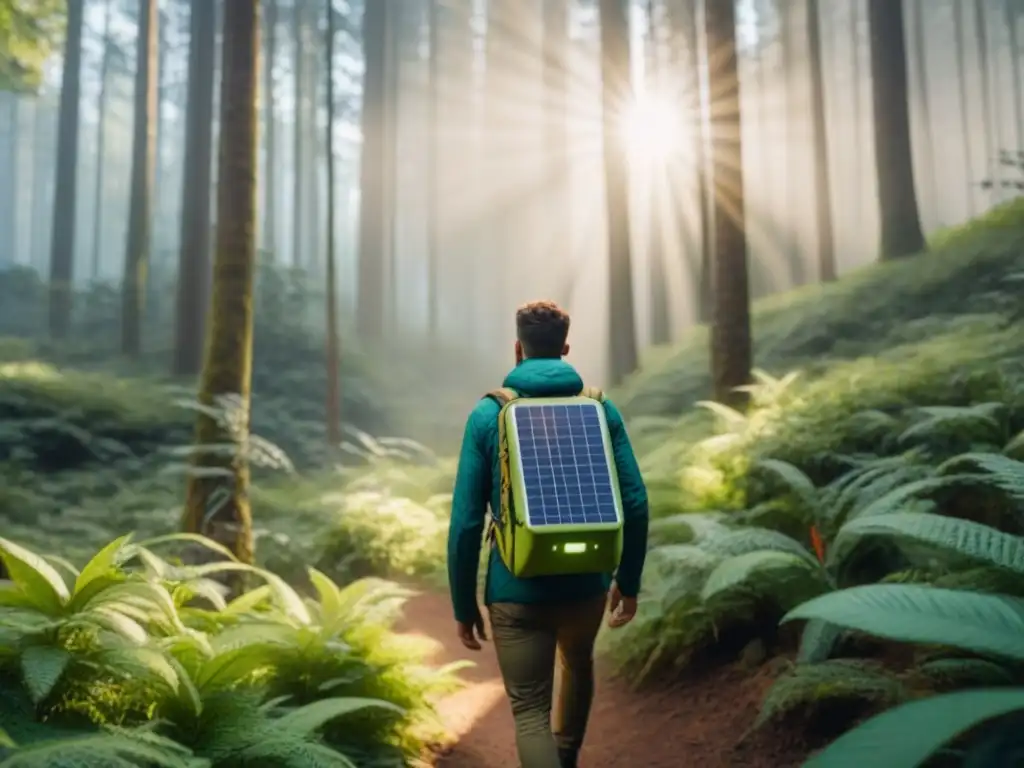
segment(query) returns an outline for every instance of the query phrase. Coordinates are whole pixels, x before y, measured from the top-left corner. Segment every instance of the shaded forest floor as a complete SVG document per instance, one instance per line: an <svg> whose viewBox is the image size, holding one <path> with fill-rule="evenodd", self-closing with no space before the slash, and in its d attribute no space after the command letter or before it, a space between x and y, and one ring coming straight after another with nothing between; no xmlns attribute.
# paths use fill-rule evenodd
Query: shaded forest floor
<svg viewBox="0 0 1024 768"><path fill-rule="evenodd" d="M797 768L812 749L798 734L785 729L767 730L743 740L774 677L771 662L752 670L736 665L715 668L696 678L665 687L632 692L624 681L614 679L599 663L598 689L581 762L583 768L677 768L684 766L696 768ZM439 712L455 741L433 759L437 768L513 768L517 765L512 718L504 693L493 649L489 642L478 655L463 650L455 634L447 598L427 592L411 600L397 631L432 640L435 650L431 662L444 664L467 658L477 664L463 673L466 688L440 701Z"/></svg>

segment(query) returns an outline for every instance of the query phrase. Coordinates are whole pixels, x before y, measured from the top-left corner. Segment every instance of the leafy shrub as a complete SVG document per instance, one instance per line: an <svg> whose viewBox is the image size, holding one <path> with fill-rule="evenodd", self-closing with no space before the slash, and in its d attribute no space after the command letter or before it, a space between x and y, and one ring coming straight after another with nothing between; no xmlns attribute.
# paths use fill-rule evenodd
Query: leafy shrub
<svg viewBox="0 0 1024 768"><path fill-rule="evenodd" d="M237 766L257 764L296 766L370 764L399 766L418 753L431 733L431 698L455 684L449 670L431 672L409 657L416 651L386 631L408 593L385 581L359 581L341 590L317 571L308 574L318 597L304 600L275 575L228 560L197 567L178 566L154 553L157 548L179 540L199 542L226 556L218 546L195 537L169 536L133 544L127 536L109 543L80 572L59 558L44 558L0 538L0 554L12 580L0 583L0 719L11 765L49 766L60 748L109 766ZM216 575L235 572L261 577L265 584L228 601Z"/></svg>

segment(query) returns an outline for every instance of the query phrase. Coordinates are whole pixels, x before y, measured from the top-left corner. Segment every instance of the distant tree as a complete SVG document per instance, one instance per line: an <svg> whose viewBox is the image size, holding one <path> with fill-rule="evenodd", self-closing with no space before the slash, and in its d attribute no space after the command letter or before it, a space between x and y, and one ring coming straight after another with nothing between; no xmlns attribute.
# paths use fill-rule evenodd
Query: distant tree
<svg viewBox="0 0 1024 768"><path fill-rule="evenodd" d="M965 186L968 212L972 216L978 211L972 184L976 177L971 149L971 114L966 65L964 22L964 12L962 0L953 0L952 11L953 15L954 44L957 78L961 136L961 143L963 148L964 168L968 182Z"/></svg>
<svg viewBox="0 0 1024 768"><path fill-rule="evenodd" d="M75 233L76 224L78 151L84 0L67 0L67 34L65 42L62 82L59 108L55 190L53 205L49 284L49 329L51 337L62 338L67 336L71 323Z"/></svg>
<svg viewBox="0 0 1024 768"><path fill-rule="evenodd" d="M388 207L388 192L385 131L386 110L385 106L388 18L392 9L392 0L378 0L365 4L362 29L364 57L363 102L361 116L362 142L362 160L360 164L360 201L358 247L357 330L361 338L368 340L379 339L384 333L384 266L386 262Z"/></svg>
<svg viewBox="0 0 1024 768"><path fill-rule="evenodd" d="M158 37L159 16L157 0L139 0L139 21L134 98L134 115L128 224L122 290L121 333L121 351L125 356L136 357L141 353L141 333L150 251L150 232L152 221L153 182L155 167L155 135L157 119Z"/></svg>
<svg viewBox="0 0 1024 768"><path fill-rule="evenodd" d="M218 165L216 241L209 329L199 393L200 402L210 408L222 397L237 397L242 410L233 435L208 412L198 413L195 462L200 469L189 476L183 525L185 530L203 534L229 548L242 562L253 562L254 545L249 494L250 476L247 452L252 365L254 280L256 264L256 238L259 50L259 0L227 0L223 13L223 57L220 99L220 135ZM227 455L216 446L236 442L236 450Z"/></svg>
<svg viewBox="0 0 1024 768"><path fill-rule="evenodd" d="M925 241L921 225L913 172L908 99L908 83L903 3L890 0L869 0L868 11L874 122L874 140L881 232L880 255L881 259L893 259L915 254L925 249Z"/></svg>
<svg viewBox="0 0 1024 768"><path fill-rule="evenodd" d="M94 194L92 245L90 276L94 281L99 278L101 259L104 200L107 113L110 100L110 76L116 49L111 34L111 23L113 12L113 0L104 0L103 45L99 75L99 87L96 147L96 168Z"/></svg>
<svg viewBox="0 0 1024 768"><path fill-rule="evenodd" d="M820 0L806 0L806 18L808 46L808 54L811 84L811 112L813 140L815 217L818 241L818 279L822 282L834 281L837 275L832 208L833 204L830 173L828 122L826 116L824 92L824 65L822 55Z"/></svg>
<svg viewBox="0 0 1024 768"><path fill-rule="evenodd" d="M210 290L210 257L213 133L216 47L216 6L208 0L191 0L190 36L181 211L173 373L182 376L197 376L201 368Z"/></svg>
<svg viewBox="0 0 1024 768"><path fill-rule="evenodd" d="M327 216L326 229L326 377L327 383L325 417L328 442L331 448L336 448L341 444L340 387L339 375L340 357L340 347L338 323L336 255L335 250L335 160L334 154L335 100L334 53L335 49L336 13L332 0L327 0L325 89L326 111Z"/></svg>
<svg viewBox="0 0 1024 768"><path fill-rule="evenodd" d="M308 23L306 17L308 13L306 6L310 0L294 0L292 26L294 53L293 61L294 117L292 165L292 265L298 267L307 266L307 254L304 253L307 234L304 230L305 207L307 203L305 193L307 169L304 160L306 153L305 141L307 130L307 100L309 96L306 91L306 54L303 36Z"/></svg>
<svg viewBox="0 0 1024 768"><path fill-rule="evenodd" d="M262 230L263 248L271 262L277 261L277 189L276 100L275 77L278 43L277 29L278 23L278 0L265 0L266 57L264 93L265 121L265 154L262 217Z"/></svg>
<svg viewBox="0 0 1024 768"><path fill-rule="evenodd" d="M629 28L626 5L620 0L599 0L601 52L602 113L606 212L608 224L608 259L609 383L618 384L639 366L635 323L629 209L629 192L627 147L620 128L622 111L632 100Z"/></svg>
<svg viewBox="0 0 1024 768"><path fill-rule="evenodd" d="M714 268L711 334L711 368L715 400L726 405L743 406L747 399L746 392L736 389L749 383L751 378L752 350L742 151L742 120L736 37L735 3L731 0L705 3L705 28L709 65L709 118L711 146L714 214Z"/></svg>

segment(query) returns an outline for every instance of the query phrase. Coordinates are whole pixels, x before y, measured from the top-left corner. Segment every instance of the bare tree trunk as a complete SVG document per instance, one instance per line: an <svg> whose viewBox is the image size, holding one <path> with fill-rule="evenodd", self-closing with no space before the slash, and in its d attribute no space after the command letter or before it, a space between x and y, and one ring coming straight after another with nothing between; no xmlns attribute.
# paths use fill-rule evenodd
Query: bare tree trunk
<svg viewBox="0 0 1024 768"><path fill-rule="evenodd" d="M388 0L366 3L363 22L363 42L365 62L361 119L363 140L362 159L360 166L360 200L358 262L357 331L361 338L368 340L381 339L384 328L384 274L385 248L389 239L385 233L388 217L388 185L385 175L387 169L384 123L388 116L385 107L388 17L392 6Z"/></svg>
<svg viewBox="0 0 1024 768"><path fill-rule="evenodd" d="M295 102L294 106L293 163L292 234L292 265L296 267L307 267L304 232L305 178L307 170L304 163L304 140L306 136L305 101L306 97L305 54L303 47L303 35L305 27L305 6L308 0L295 0L293 18L294 58L293 65Z"/></svg>
<svg viewBox="0 0 1024 768"><path fill-rule="evenodd" d="M807 30L811 84L811 101L815 171L814 190L816 225L818 240L818 269L820 282L829 282L837 279L832 212L833 203L830 174L829 141L824 96L824 77L821 44L821 22L819 10L819 0L807 0Z"/></svg>
<svg viewBox="0 0 1024 768"><path fill-rule="evenodd" d="M5 119L7 130L4 139L6 151L2 161L3 174L2 180L3 188L0 192L0 270L15 264L17 260L18 236L18 202L20 195L18 172L20 135L19 126L19 107L20 95L12 92L0 93L0 108L5 107Z"/></svg>
<svg viewBox="0 0 1024 768"><path fill-rule="evenodd" d="M1004 2L1005 20L1009 34L1009 42L1010 66L1012 89L1012 102L1014 111L1015 143L1011 156L1012 163L1019 169L1024 169L1024 89L1022 89L1021 66L1021 53L1019 37L1019 31L1020 9L1010 0Z"/></svg>
<svg viewBox="0 0 1024 768"><path fill-rule="evenodd" d="M71 324L76 213L80 92L81 86L82 38L85 0L67 0L67 26L59 111L55 191L53 199L52 233L50 246L49 303L49 332L52 337L60 339L67 336Z"/></svg>
<svg viewBox="0 0 1024 768"><path fill-rule="evenodd" d="M669 287L665 261L666 246L664 237L667 214L665 210L664 190L671 187L673 181L670 177L667 185L653 184L649 208L651 218L649 223L648 258L650 269L648 297L649 303L649 325L650 343L655 345L668 344L671 340L671 324L669 306ZM665 78L661 68L655 0L648 0L646 5L647 37L648 46L647 59L650 86L658 98L662 98L663 83ZM655 173L663 172L656 168Z"/></svg>
<svg viewBox="0 0 1024 768"><path fill-rule="evenodd" d="M911 0L913 15L913 27L915 68L918 74L919 97L918 101L921 117L922 138L924 159L925 185L933 204L938 204L939 194L935 177L935 165L934 142L931 117L927 48L927 34L924 16L924 0Z"/></svg>
<svg viewBox="0 0 1024 768"><path fill-rule="evenodd" d="M103 34L103 51L99 76L98 118L96 151L97 165L94 192L94 207L91 268L90 273L92 281L99 278L102 255L102 248L106 146L106 132L107 112L109 104L109 79L114 46L110 34L113 0L105 0Z"/></svg>
<svg viewBox="0 0 1024 768"><path fill-rule="evenodd" d="M201 369L207 315L209 306L212 169L216 42L216 8L209 0L192 0L191 8L185 143L183 170L180 247L176 301L176 329L173 373L177 375L197 375Z"/></svg>
<svg viewBox="0 0 1024 768"><path fill-rule="evenodd" d="M954 0L953 14L954 43L956 59L959 91L962 143L964 150L964 160L967 179L966 190L968 213L973 216L977 211L977 207L973 187L980 181L976 178L973 161L971 141L972 135L970 123L970 105L966 73L965 39L963 25L965 20L964 15L963 0Z"/></svg>
<svg viewBox="0 0 1024 768"><path fill-rule="evenodd" d="M440 15L439 0L428 0L429 61L428 130L427 171L427 273L426 290L427 322L426 331L430 345L437 344L439 332L439 302L441 242L442 224L441 218L443 207L440 199L445 192L440 176L442 163L450 162L450 158L440 156L449 142L443 140L451 126L439 124L442 112L441 104L446 86L442 81Z"/></svg>
<svg viewBox="0 0 1024 768"><path fill-rule="evenodd" d="M925 242L921 226L912 166L907 85L907 66L902 2L887 0L869 0L868 13L871 40L870 51L874 121L875 156L878 185L878 202L881 227L880 259L893 259L915 254L925 249Z"/></svg>
<svg viewBox="0 0 1024 768"><path fill-rule="evenodd" d="M340 348L338 325L336 256L335 251L335 169L334 146L334 73L335 13L332 0L327 0L325 97L326 115L326 175L327 179L326 244L326 343L325 357L327 367L326 376L327 385L325 414L327 438L331 448L337 448L341 442L340 399L341 395L339 378Z"/></svg>
<svg viewBox="0 0 1024 768"><path fill-rule="evenodd" d="M265 158L263 220L263 247L271 264L277 261L277 241L276 228L277 208L276 167L277 163L276 140L276 115L275 76L277 53L277 39L278 5L277 0L266 0L266 41L267 57L265 73Z"/></svg>
<svg viewBox="0 0 1024 768"><path fill-rule="evenodd" d="M708 50L714 52L713 69L709 72L710 90L714 97L709 101L715 214L714 302L711 332L711 366L715 400L741 408L747 401L746 393L738 388L750 383L752 362L749 293L742 157L742 120L736 42L736 23L734 2L708 2L705 7L705 26Z"/></svg>
<svg viewBox="0 0 1024 768"><path fill-rule="evenodd" d="M609 359L610 384L618 384L638 367L638 355L635 326L629 207L627 153L619 122L620 107L632 98L629 29L626 7L618 0L600 0L601 61L603 144L608 231L608 287Z"/></svg>
<svg viewBox="0 0 1024 768"><path fill-rule="evenodd" d="M217 406L217 397L238 397L240 424L236 434L228 434L208 412L197 415L196 448L234 442L236 449L231 456L208 448L195 456L197 466L222 472L193 472L188 479L183 529L203 534L225 546L243 563L254 562L254 544L249 496L250 474L246 449L250 422L257 182L259 47L259 0L228 0L224 6L224 37L220 111L220 134L218 168L216 252L210 315L210 327L200 386L200 401L206 406Z"/></svg>
<svg viewBox="0 0 1024 768"><path fill-rule="evenodd" d="M121 353L132 358L140 355L144 303L150 247L151 214L155 157L155 132L157 112L158 21L157 0L139 0L139 27L135 84L130 200L122 290L121 341Z"/></svg>
<svg viewBox="0 0 1024 768"><path fill-rule="evenodd" d="M1001 169L997 158L998 138L998 129L994 133L992 128L993 118L993 106L991 76L988 45L987 17L985 11L984 0L974 0L974 20L979 69L981 80L981 89L982 107L981 114L985 153L985 166L989 184L990 198L994 197L997 202L1001 196ZM996 140L992 137L995 133Z"/></svg>

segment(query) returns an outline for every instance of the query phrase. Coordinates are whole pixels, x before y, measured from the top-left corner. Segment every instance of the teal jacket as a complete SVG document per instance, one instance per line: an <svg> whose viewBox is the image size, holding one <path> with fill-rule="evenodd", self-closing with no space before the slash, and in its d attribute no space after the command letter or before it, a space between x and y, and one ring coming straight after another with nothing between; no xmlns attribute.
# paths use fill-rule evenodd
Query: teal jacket
<svg viewBox="0 0 1024 768"><path fill-rule="evenodd" d="M500 508L500 477L498 443L498 418L500 407L492 398L486 397L480 400L468 418L462 445L454 490L448 541L448 576L455 616L458 622L472 622L479 611L476 592L480 551L489 503L494 510ZM648 513L647 492L620 413L607 399L604 406L614 453L624 512L623 552L615 578L623 596L632 597L638 594L647 547ZM499 602L522 603L556 602L584 600L601 594L609 588L613 574L593 574L515 578L503 563L496 549L492 548L489 557L484 604ZM508 374L502 386L516 390L523 397L565 396L579 394L584 383L572 365L558 359L526 359Z"/></svg>

